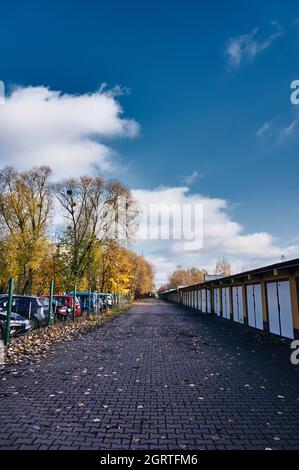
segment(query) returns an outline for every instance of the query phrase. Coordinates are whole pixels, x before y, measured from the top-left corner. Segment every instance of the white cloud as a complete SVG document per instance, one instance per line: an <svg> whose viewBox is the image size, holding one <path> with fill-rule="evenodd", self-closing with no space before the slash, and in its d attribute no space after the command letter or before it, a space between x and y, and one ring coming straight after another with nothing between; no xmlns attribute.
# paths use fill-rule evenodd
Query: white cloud
<svg viewBox="0 0 299 470"><path fill-rule="evenodd" d="M0 107L0 158L1 166L8 165L13 165L19 168L27 168L36 165L50 165L55 172L55 177L68 176L73 176L91 171L95 166L102 171L112 171L116 164L114 152L107 144L107 139L118 137L133 137L138 133L139 127L135 120L122 118L123 111L116 98L122 90L118 87L115 94L111 91L100 90L89 94L74 95L66 94L41 87L16 87L12 93L6 99L6 104Z"/></svg>
<svg viewBox="0 0 299 470"><path fill-rule="evenodd" d="M181 177L182 183L187 185L188 186L192 185L196 180L202 177L202 174L195 170L189 175L184 175Z"/></svg>
<svg viewBox="0 0 299 470"><path fill-rule="evenodd" d="M107 144L108 139L119 137L133 138L138 132L139 126L133 119L124 119L122 109L116 98L122 93L118 87L115 92L105 92L103 88L94 93L79 95L62 94L44 87L17 87L6 100L6 104L0 107L0 166L13 165L19 168L28 168L34 165L48 164L53 168L58 178L92 172L93 168L98 167L100 171L109 172L116 168L113 149ZM152 190L138 189L133 192L141 204L159 203L183 205L191 203L204 205L204 240L202 249L191 252L184 251L184 241L176 240L164 240L136 241L136 247L152 260L156 268L158 284L163 282L171 271L179 264L186 266L200 266L212 271L218 257L224 254L231 259L234 268L237 272L245 264L251 268L266 262L279 261L282 252L289 257L299 256L299 248L296 244L282 248L277 245L269 233L259 232L250 234L244 232L243 227L231 217L228 202L223 199L212 198L198 194L190 194L187 186L180 187L162 187ZM190 175L185 177L185 182L189 185L200 175L195 171Z"/></svg>
<svg viewBox="0 0 299 470"><path fill-rule="evenodd" d="M269 233L265 232L245 233L243 226L232 218L228 202L223 199L213 198L198 194L190 194L187 187L160 187L152 190L139 189L134 191L135 196L141 205L158 204L165 204L163 211L166 210L167 205L174 205L181 206L185 204L203 204L204 219L203 234L203 247L196 251L184 251L184 242L177 240L140 240L136 242L136 248L144 253L153 263L156 268L156 280L159 285L166 280L169 273L175 269L178 264L188 267L196 266L208 269L213 272L217 258L224 255L230 258L235 273L240 271L243 265L253 268L273 262L279 262L281 255L285 254L288 258L299 256L299 245L280 247ZM141 219L141 229L144 230L145 219Z"/></svg>
<svg viewBox="0 0 299 470"><path fill-rule="evenodd" d="M265 136L269 136L276 133L279 128L278 124L277 126L277 121L279 120L281 116L279 115L270 120L271 121L267 121L263 124L261 126L256 132L256 136L259 137Z"/></svg>
<svg viewBox="0 0 299 470"><path fill-rule="evenodd" d="M269 122L264 123L259 129L258 129L256 133L257 137L260 137L268 132L271 128L271 123Z"/></svg>
<svg viewBox="0 0 299 470"><path fill-rule="evenodd" d="M260 137L266 134L268 134L272 127L272 123L270 120L269 122L265 122L257 131L256 133L257 137Z"/></svg>
<svg viewBox="0 0 299 470"><path fill-rule="evenodd" d="M298 115L296 118L292 120L292 122L285 127L281 129L280 136L282 138L288 137L292 135L293 134L299 120L299 119Z"/></svg>
<svg viewBox="0 0 299 470"><path fill-rule="evenodd" d="M292 118L289 118L289 123L282 123L282 116L277 116L270 121L266 121L256 132L256 136L259 138L266 137L273 137L277 144L282 144L292 137L297 135L298 126L299 120L299 113L295 114L297 115L292 115Z"/></svg>
<svg viewBox="0 0 299 470"><path fill-rule="evenodd" d="M271 25L277 30L263 39L258 39L259 28L254 28L251 32L231 38L228 41L225 48L225 54L228 67L235 69L244 64L252 63L257 55L268 48L276 38L285 35L278 22L272 21Z"/></svg>

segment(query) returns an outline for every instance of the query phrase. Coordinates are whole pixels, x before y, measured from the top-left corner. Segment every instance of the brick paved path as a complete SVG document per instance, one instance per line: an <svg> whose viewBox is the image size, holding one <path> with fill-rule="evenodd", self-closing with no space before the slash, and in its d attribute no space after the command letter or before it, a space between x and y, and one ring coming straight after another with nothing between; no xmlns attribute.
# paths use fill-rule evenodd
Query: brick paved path
<svg viewBox="0 0 299 470"><path fill-rule="evenodd" d="M56 345L49 356L38 363L5 369L0 377L0 447L8 449L249 449L281 448L299 449L299 370L289 363L289 347L273 340L261 340L257 335L218 319L213 319L158 300L146 300L138 303L129 311L82 338Z"/></svg>

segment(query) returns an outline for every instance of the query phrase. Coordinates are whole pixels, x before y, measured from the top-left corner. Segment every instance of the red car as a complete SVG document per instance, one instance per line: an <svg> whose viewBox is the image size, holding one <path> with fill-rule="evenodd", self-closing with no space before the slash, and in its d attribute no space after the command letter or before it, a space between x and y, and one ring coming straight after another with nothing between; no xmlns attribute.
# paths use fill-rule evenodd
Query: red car
<svg viewBox="0 0 299 470"><path fill-rule="evenodd" d="M64 319L68 317L71 309L65 305L62 305L58 300L58 299L53 297L52 310L53 313L56 317L60 319ZM49 298L51 297L47 296L48 299L51 299Z"/></svg>
<svg viewBox="0 0 299 470"><path fill-rule="evenodd" d="M70 309L71 309L71 315L73 312L73 297L72 295L64 294L55 294L53 297L54 301L55 299L60 304ZM76 297L75 314L77 316L81 316L82 312L81 306L79 301Z"/></svg>

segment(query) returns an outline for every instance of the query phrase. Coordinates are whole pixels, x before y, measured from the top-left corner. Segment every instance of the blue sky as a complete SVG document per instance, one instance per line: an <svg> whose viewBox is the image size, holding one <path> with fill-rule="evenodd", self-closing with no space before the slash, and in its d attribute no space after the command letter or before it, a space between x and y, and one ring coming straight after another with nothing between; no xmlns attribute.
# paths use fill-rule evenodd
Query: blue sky
<svg viewBox="0 0 299 470"><path fill-rule="evenodd" d="M299 235L298 200L298 184L299 164L298 157L299 126L296 119L299 109L290 103L290 81L299 78L299 5L297 1L162 1L61 1L38 1L2 3L0 7L1 77L7 88L17 85L25 87L41 86L78 96L94 92L104 82L110 87L118 85L131 90L116 99L124 109L122 117L135 119L140 129L127 139L102 135L102 142L112 147L119 164L113 172L133 188L152 191L161 185L175 188L187 184L191 193L227 200L227 214L241 225L245 233L269 232L279 246L290 246ZM238 260L250 264L246 254L239 253ZM184 178L193 174L195 178Z"/></svg>

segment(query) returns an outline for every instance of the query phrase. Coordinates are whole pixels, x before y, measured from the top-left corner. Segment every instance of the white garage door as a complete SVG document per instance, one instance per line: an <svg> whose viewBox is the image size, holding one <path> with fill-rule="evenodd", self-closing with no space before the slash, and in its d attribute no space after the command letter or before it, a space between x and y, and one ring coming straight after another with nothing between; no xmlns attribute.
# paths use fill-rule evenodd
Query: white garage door
<svg viewBox="0 0 299 470"><path fill-rule="evenodd" d="M230 319L230 304L229 293L229 289L227 286L226 288L222 288L222 305L223 317L229 319Z"/></svg>
<svg viewBox="0 0 299 470"><path fill-rule="evenodd" d="M211 312L212 314L211 303L211 291L207 289L206 292L206 312L210 314Z"/></svg>
<svg viewBox="0 0 299 470"><path fill-rule="evenodd" d="M219 288L215 288L214 291L214 313L219 316L220 316L220 303L219 292Z"/></svg>
<svg viewBox="0 0 299 470"><path fill-rule="evenodd" d="M276 282L271 282L267 283L267 299L269 322L269 326L270 332L286 337L290 338L294 338L292 315L289 281L280 281Z"/></svg>
<svg viewBox="0 0 299 470"><path fill-rule="evenodd" d="M251 284L246 286L247 309L248 311L248 324L253 327L258 329L263 330L263 322L262 307L261 288L261 284Z"/></svg>
<svg viewBox="0 0 299 470"><path fill-rule="evenodd" d="M202 289L202 309L201 309L203 313L206 313L206 289Z"/></svg>
<svg viewBox="0 0 299 470"><path fill-rule="evenodd" d="M233 310L233 315L234 321L238 322L239 323L244 323L244 314L243 303L242 290L242 286L234 286L232 289Z"/></svg>

